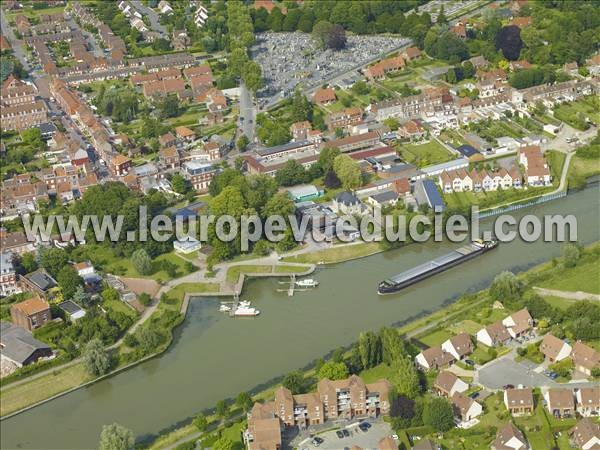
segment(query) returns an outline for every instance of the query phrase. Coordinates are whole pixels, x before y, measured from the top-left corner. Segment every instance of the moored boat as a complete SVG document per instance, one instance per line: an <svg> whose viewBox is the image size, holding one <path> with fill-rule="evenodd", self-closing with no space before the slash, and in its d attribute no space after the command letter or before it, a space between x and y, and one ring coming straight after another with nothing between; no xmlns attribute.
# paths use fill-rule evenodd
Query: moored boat
<svg viewBox="0 0 600 450"><path fill-rule="evenodd" d="M300 287L315 287L319 285L319 282L311 278L310 279L306 279L298 281L296 281L296 285Z"/></svg>
<svg viewBox="0 0 600 450"><path fill-rule="evenodd" d="M236 316L256 316L260 314L259 310L253 307L245 306L238 306L234 312L235 317Z"/></svg>
<svg viewBox="0 0 600 450"><path fill-rule="evenodd" d="M494 239L488 241L476 240L445 255L430 261L398 274L381 282L378 287L378 294L388 294L396 292L417 282L453 267L497 247L498 241Z"/></svg>

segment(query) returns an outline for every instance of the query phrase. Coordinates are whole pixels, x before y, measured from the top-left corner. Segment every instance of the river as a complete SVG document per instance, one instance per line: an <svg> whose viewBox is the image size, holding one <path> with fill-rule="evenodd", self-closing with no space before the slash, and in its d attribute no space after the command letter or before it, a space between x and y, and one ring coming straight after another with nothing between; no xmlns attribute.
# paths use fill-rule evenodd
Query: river
<svg viewBox="0 0 600 450"><path fill-rule="evenodd" d="M176 331L174 343L166 353L127 371L1 422L1 448L36 448L69 449L96 448L102 424L117 422L133 430L141 440L192 416L222 399L253 388L275 377L305 365L336 347L354 342L359 332L406 320L426 311L432 311L463 293L486 287L496 274L505 269L521 270L560 255L560 243L525 243L519 240L502 244L496 250L422 282L393 296L377 296L375 287L383 278L445 253L458 246L452 243L426 243L320 269L314 275L322 285L309 292L299 292L292 298L275 290L279 287L275 279L252 280L246 286L243 299L252 299L262 313L257 319L232 319L217 312L218 300L214 298L198 298L191 302L186 321ZM600 239L600 185L595 185L565 198L521 211L516 215L574 214L578 220L578 237L580 242L586 244ZM482 226L483 230L492 222L489 218Z"/></svg>

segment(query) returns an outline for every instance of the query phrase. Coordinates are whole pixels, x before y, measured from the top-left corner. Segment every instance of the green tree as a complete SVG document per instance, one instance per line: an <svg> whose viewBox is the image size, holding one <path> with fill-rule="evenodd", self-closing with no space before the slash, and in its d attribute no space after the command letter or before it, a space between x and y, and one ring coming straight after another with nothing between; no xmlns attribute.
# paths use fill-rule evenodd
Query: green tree
<svg viewBox="0 0 600 450"><path fill-rule="evenodd" d="M370 331L360 333L358 343L358 351L360 355L362 365L365 369L373 367L379 364L382 360L381 349L381 341L378 335Z"/></svg>
<svg viewBox="0 0 600 450"><path fill-rule="evenodd" d="M76 270L70 265L65 265L59 272L57 276L57 282L62 291L64 299L69 299L73 297L78 288L81 288L83 285L83 280L78 274Z"/></svg>
<svg viewBox="0 0 600 450"><path fill-rule="evenodd" d="M95 377L104 375L109 371L111 364L110 358L100 339L95 338L88 342L84 348L83 353L83 362L87 372L91 375Z"/></svg>
<svg viewBox="0 0 600 450"><path fill-rule="evenodd" d="M523 292L523 284L511 271L503 271L495 277L490 288L490 294L493 299L498 301L511 300L517 300Z"/></svg>
<svg viewBox="0 0 600 450"><path fill-rule="evenodd" d="M215 450L234 450L236 447L235 443L229 438L224 436L215 441L212 448Z"/></svg>
<svg viewBox="0 0 600 450"><path fill-rule="evenodd" d="M250 91L254 93L263 87L264 83L261 66L257 62L253 61L247 61L242 67L241 76L246 86Z"/></svg>
<svg viewBox="0 0 600 450"><path fill-rule="evenodd" d="M306 180L306 172L303 166L294 159L291 159L286 162L282 168L277 171L276 175L276 179L279 184L283 186L290 186L305 182Z"/></svg>
<svg viewBox="0 0 600 450"><path fill-rule="evenodd" d="M245 413L249 411L251 408L253 403L250 394L246 392L240 392L236 398L236 405L242 409Z"/></svg>
<svg viewBox="0 0 600 450"><path fill-rule="evenodd" d="M305 380L303 374L299 371L294 371L289 373L283 378L282 383L283 387L284 387L292 392L292 394L297 394L304 393L306 388Z"/></svg>
<svg viewBox="0 0 600 450"><path fill-rule="evenodd" d="M180 103L178 98L174 95L168 95L160 100L157 105L157 109L161 118L166 118L175 117L180 114Z"/></svg>
<svg viewBox="0 0 600 450"><path fill-rule="evenodd" d="M335 158L341 154L340 150L336 147L326 147L321 150L317 162L322 169L323 173L327 173L329 171L333 169L333 165Z"/></svg>
<svg viewBox="0 0 600 450"><path fill-rule="evenodd" d="M109 425L104 425L101 432L99 446L100 450L130 450L134 449L135 443L134 435L132 431L116 423Z"/></svg>
<svg viewBox="0 0 600 450"><path fill-rule="evenodd" d="M191 183L184 177L178 173L172 176L171 181L171 185L173 189L176 193L182 194L186 194L188 192L192 189Z"/></svg>
<svg viewBox="0 0 600 450"><path fill-rule="evenodd" d="M228 402L225 400L221 400L217 402L216 407L216 415L222 419L226 419L228 416L230 412L230 408Z"/></svg>
<svg viewBox="0 0 600 450"><path fill-rule="evenodd" d="M361 184L361 173L359 163L347 155L343 154L336 157L334 161L333 168L337 176L340 180L344 189L351 190L358 188Z"/></svg>
<svg viewBox="0 0 600 450"><path fill-rule="evenodd" d="M286 218L294 213L295 209L294 203L291 199L288 194L284 192L281 192L276 194L268 200L264 207L262 212L262 216L266 218L270 216L280 215Z"/></svg>
<svg viewBox="0 0 600 450"><path fill-rule="evenodd" d="M394 374L393 380L398 393L412 398L416 398L420 392L420 382L417 370L409 357L401 356L395 359L391 364Z"/></svg>
<svg viewBox="0 0 600 450"><path fill-rule="evenodd" d="M563 263L565 267L570 268L576 266L581 256L581 252L578 246L574 244L570 243L566 243L562 248L562 257Z"/></svg>
<svg viewBox="0 0 600 450"><path fill-rule="evenodd" d="M400 123L397 118L392 117L390 117L384 120L384 124L390 128L390 130L394 131L398 129L400 125Z"/></svg>
<svg viewBox="0 0 600 450"><path fill-rule="evenodd" d="M38 265L35 254L32 252L23 253L18 260L18 265L21 270L18 272L21 274L25 274L30 273L38 269Z"/></svg>
<svg viewBox="0 0 600 450"><path fill-rule="evenodd" d="M40 263L41 267L47 270L50 275L56 277L62 268L68 264L68 256L65 250L58 248L52 248L40 250L39 254L40 256Z"/></svg>
<svg viewBox="0 0 600 450"><path fill-rule="evenodd" d="M320 380L321 379L340 380L348 377L348 368L343 362L339 362L329 361L324 364L318 372Z"/></svg>
<svg viewBox="0 0 600 450"><path fill-rule="evenodd" d="M193 425L199 430L197 431L204 432L208 427L208 421L205 415L203 414L198 414L193 420Z"/></svg>
<svg viewBox="0 0 600 450"><path fill-rule="evenodd" d="M397 329L389 327L384 327L380 330L379 337L380 335L382 358L383 362L389 365L400 357L404 356L406 352L405 344L400 337Z"/></svg>
<svg viewBox="0 0 600 450"><path fill-rule="evenodd" d="M148 275L152 273L152 262L147 252L143 249L138 249L132 254L131 259L133 267L137 270L139 274L144 275Z"/></svg>
<svg viewBox="0 0 600 450"><path fill-rule="evenodd" d="M249 144L249 140L247 136L245 135L241 135L238 139L236 143L236 146L239 151L244 152L247 148Z"/></svg>
<svg viewBox="0 0 600 450"><path fill-rule="evenodd" d="M445 432L454 427L453 412L452 407L446 399L439 397L435 397L428 400L425 405L423 412L423 418L424 424L431 427L438 432Z"/></svg>
<svg viewBox="0 0 600 450"><path fill-rule="evenodd" d="M148 354L156 350L159 345L161 341L161 335L155 330L147 326L140 328L137 334L137 339L139 343L140 348L144 354Z"/></svg>

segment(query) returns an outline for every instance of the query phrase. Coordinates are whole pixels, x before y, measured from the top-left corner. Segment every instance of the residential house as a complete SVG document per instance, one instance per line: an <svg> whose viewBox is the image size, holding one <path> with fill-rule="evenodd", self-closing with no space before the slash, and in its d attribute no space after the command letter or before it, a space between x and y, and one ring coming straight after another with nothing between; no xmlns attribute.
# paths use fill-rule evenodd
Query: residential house
<svg viewBox="0 0 600 450"><path fill-rule="evenodd" d="M575 405L573 393L572 389L562 388L552 388L554 389L549 389L544 393L544 397L548 411L554 416L558 418L564 418L573 416L575 412Z"/></svg>
<svg viewBox="0 0 600 450"><path fill-rule="evenodd" d="M19 278L19 282L22 290L32 292L45 299L49 296L50 290L56 287L58 283L42 268L25 275L21 275Z"/></svg>
<svg viewBox="0 0 600 450"><path fill-rule="evenodd" d="M320 88L314 93L313 100L315 104L322 105L327 105L335 102L337 99L334 88Z"/></svg>
<svg viewBox="0 0 600 450"><path fill-rule="evenodd" d="M509 69L514 72L514 71L531 69L533 67L531 63L530 63L526 60L521 60L519 61L511 61L509 64Z"/></svg>
<svg viewBox="0 0 600 450"><path fill-rule="evenodd" d="M463 381L454 374L448 371L443 370L439 373L435 381L433 386L435 391L441 396L450 398L456 393L464 393L469 389L469 385Z"/></svg>
<svg viewBox="0 0 600 450"><path fill-rule="evenodd" d="M551 177L549 168L544 159L541 149L538 145L531 145L529 146L521 147L519 150L519 163L525 167L525 178L528 185L535 186L547 186L551 184Z"/></svg>
<svg viewBox="0 0 600 450"><path fill-rule="evenodd" d="M34 338L31 332L20 326L17 326L7 322L0 322L0 353L4 371L5 360L19 368L33 363L37 361L41 358L49 358L53 356L53 352L49 345Z"/></svg>
<svg viewBox="0 0 600 450"><path fill-rule="evenodd" d="M167 1L163 0L162 0L158 3L157 7L159 10L161 14L170 14L173 12L173 8L171 6Z"/></svg>
<svg viewBox="0 0 600 450"><path fill-rule="evenodd" d="M345 191L340 193L335 197L333 201L332 208L334 212L348 215L361 214L363 211L363 205L361 201L353 194L349 192Z"/></svg>
<svg viewBox="0 0 600 450"><path fill-rule="evenodd" d="M504 391L504 404L511 415L515 415L532 414L534 410L534 403L533 392L531 388L511 388Z"/></svg>
<svg viewBox="0 0 600 450"><path fill-rule="evenodd" d="M418 120L409 120L401 125L397 132L398 135L404 138L410 139L412 141L420 140L427 136L427 132Z"/></svg>
<svg viewBox="0 0 600 450"><path fill-rule="evenodd" d="M222 157L225 150L224 146L215 141L208 141L203 147L203 151L208 157L208 161L217 161Z"/></svg>
<svg viewBox="0 0 600 450"><path fill-rule="evenodd" d="M450 27L449 31L454 34L458 38L463 40L467 39L467 34L466 25L462 22L457 22L456 24Z"/></svg>
<svg viewBox="0 0 600 450"><path fill-rule="evenodd" d="M31 331L31 330L42 326L51 321L50 305L46 300L38 296L34 297L12 305L10 309L12 323Z"/></svg>
<svg viewBox="0 0 600 450"><path fill-rule="evenodd" d="M459 392L455 392L451 397L451 401L455 416L463 422L467 422L472 420L476 418L482 414L483 410L482 406L477 402L473 399Z"/></svg>
<svg viewBox="0 0 600 450"><path fill-rule="evenodd" d="M474 347L473 343L469 334L463 332L446 340L446 341L442 343L441 348L445 351L451 354L457 361L463 359L474 351Z"/></svg>
<svg viewBox="0 0 600 450"><path fill-rule="evenodd" d="M588 418L585 418L578 421L576 425L568 432L575 447L584 450L596 450L600 449L600 424L596 423Z"/></svg>
<svg viewBox="0 0 600 450"><path fill-rule="evenodd" d="M489 347L493 347L497 345L502 345L507 343L511 340L511 336L507 329L502 323L503 322L498 321L485 327L478 331L476 335L477 341Z"/></svg>
<svg viewBox="0 0 600 450"><path fill-rule="evenodd" d="M421 52L419 48L417 47L408 47L401 55L404 59L408 61L412 61L421 57Z"/></svg>
<svg viewBox="0 0 600 450"><path fill-rule="evenodd" d="M571 355L572 348L569 344L562 340L556 337L551 334L546 334L543 339L540 345L539 349L544 355L547 361L551 363L562 361Z"/></svg>
<svg viewBox="0 0 600 450"><path fill-rule="evenodd" d="M290 132L292 136L293 141L297 141L306 140L308 137L309 130L310 132L312 128L310 122L306 121L294 122L290 127Z"/></svg>
<svg viewBox="0 0 600 450"><path fill-rule="evenodd" d="M398 193L392 189L387 191L380 192L378 193L372 194L368 197L367 202L376 208L381 208L387 206L393 206L397 204L399 197Z"/></svg>
<svg viewBox="0 0 600 450"><path fill-rule="evenodd" d="M529 450L530 448L529 444L524 435L512 422L508 422L506 425L498 429L495 439L491 446L491 450Z"/></svg>
<svg viewBox="0 0 600 450"><path fill-rule="evenodd" d="M86 311L74 302L70 300L67 300L62 302L58 305L61 310L64 311L71 321L73 322L84 317L86 315Z"/></svg>
<svg viewBox="0 0 600 450"><path fill-rule="evenodd" d="M600 54L596 54L586 61L586 65L589 72L592 76L600 75Z"/></svg>
<svg viewBox="0 0 600 450"><path fill-rule="evenodd" d="M438 370L450 366L455 362L455 358L450 353L443 351L439 345L425 350L418 354L415 358L415 364L424 370Z"/></svg>
<svg viewBox="0 0 600 450"><path fill-rule="evenodd" d="M179 29L174 31L173 29L171 42L174 50L177 51L182 51L188 48L191 44L191 40L188 35L186 29Z"/></svg>
<svg viewBox="0 0 600 450"><path fill-rule="evenodd" d="M517 338L521 336L531 330L533 326L533 320L527 308L524 308L503 319L502 323L507 329L512 338Z"/></svg>
<svg viewBox="0 0 600 450"><path fill-rule="evenodd" d="M207 8L203 5L199 3L198 2L196 10L194 14L194 21L197 27L202 28L206 22L206 21L208 17L208 12Z"/></svg>
<svg viewBox="0 0 600 450"><path fill-rule="evenodd" d="M390 72L398 71L405 67L405 62L403 57L399 56L384 59L368 67L364 72L365 76L370 80L377 80L384 79L386 74Z"/></svg>
<svg viewBox="0 0 600 450"><path fill-rule="evenodd" d="M0 257L0 296L7 296L21 292L21 290L17 282L17 276L13 261L13 255L11 252L2 250Z"/></svg>
<svg viewBox="0 0 600 450"><path fill-rule="evenodd" d="M196 138L196 134L192 130L187 127L183 126L176 126L175 131L177 138L184 142L188 143L193 142Z"/></svg>
<svg viewBox="0 0 600 450"><path fill-rule="evenodd" d="M576 390L577 412L584 417L600 417L600 385L596 385L589 387L583 387Z"/></svg>
<svg viewBox="0 0 600 450"><path fill-rule="evenodd" d="M253 450L272 449L277 450L281 448L281 440L282 430L279 417L275 413L275 407L274 402L269 402L264 404L256 403L248 414L248 426L243 435L245 443L247 444L249 450Z"/></svg>
<svg viewBox="0 0 600 450"><path fill-rule="evenodd" d="M177 142L176 138L173 134L169 132L159 137L159 143L161 147L171 147L176 146Z"/></svg>
<svg viewBox="0 0 600 450"><path fill-rule="evenodd" d="M9 252L15 255L21 255L25 253L36 251L35 243L28 240L25 232L20 231L9 233L8 234L5 228L0 228L0 246L3 252Z"/></svg>
<svg viewBox="0 0 600 450"><path fill-rule="evenodd" d="M94 275L95 273L95 269L93 265L92 265L90 261L82 261L84 262L80 262L72 264L72 266L80 277L84 278L90 275Z"/></svg>
<svg viewBox="0 0 600 450"><path fill-rule="evenodd" d="M575 370L584 374L589 377L592 375L592 371L596 368L600 368L600 353L593 348L584 344L580 341L577 341L573 346L571 354L571 357L573 361Z"/></svg>
<svg viewBox="0 0 600 450"><path fill-rule="evenodd" d="M113 176L117 177L124 176L128 174L131 167L132 163L131 159L121 154L117 154L116 156L111 159L109 166L109 170Z"/></svg>
<svg viewBox="0 0 600 450"><path fill-rule="evenodd" d="M336 129L345 129L346 127L360 123L362 120L362 109L358 107L349 107L337 112L330 114L326 119L326 123L330 131L334 131Z"/></svg>

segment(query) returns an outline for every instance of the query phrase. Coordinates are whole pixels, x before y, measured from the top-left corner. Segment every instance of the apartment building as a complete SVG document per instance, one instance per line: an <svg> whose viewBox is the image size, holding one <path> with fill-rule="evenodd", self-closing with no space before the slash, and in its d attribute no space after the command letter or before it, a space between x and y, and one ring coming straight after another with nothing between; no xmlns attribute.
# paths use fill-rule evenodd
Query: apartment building
<svg viewBox="0 0 600 450"><path fill-rule="evenodd" d="M0 119L2 131L16 130L17 131L23 130L47 121L47 107L43 101L35 99L37 92L36 88L31 84L26 83L10 75L4 82L0 89Z"/></svg>
<svg viewBox="0 0 600 450"><path fill-rule="evenodd" d="M319 425L328 420L350 419L356 417L373 417L389 413L389 397L392 387L391 383L387 380L383 379L367 384L357 375L353 375L343 380L335 380L323 379L317 384L317 392L294 395L287 388L279 387L275 392L274 401L263 404L256 403L248 415L248 427L244 433L244 439L249 449L280 448L281 444L281 433L284 428L296 426L303 430L312 425Z"/></svg>
<svg viewBox="0 0 600 450"><path fill-rule="evenodd" d="M376 116L376 120L381 122L388 118L393 117L403 120L422 118L432 115L437 111L442 110L444 106L454 102L447 88L431 88L420 94L410 96L402 98L379 102L371 105L370 109Z"/></svg>
<svg viewBox="0 0 600 450"><path fill-rule="evenodd" d="M350 107L338 112L330 114L326 119L326 123L330 131L333 131L338 128L344 129L346 127L360 123L362 120L362 109L358 107Z"/></svg>
<svg viewBox="0 0 600 450"><path fill-rule="evenodd" d="M188 179L194 188L199 193L204 193L208 191L208 188L214 176L220 172L220 170L211 164L197 161L187 161L182 164L182 173L185 178Z"/></svg>
<svg viewBox="0 0 600 450"><path fill-rule="evenodd" d="M0 255L0 296L7 296L21 292L21 290L17 282L17 277L13 261L13 254L3 249Z"/></svg>
<svg viewBox="0 0 600 450"><path fill-rule="evenodd" d="M400 55L396 57L388 58L380 61L365 69L364 73L367 79L372 80L377 80L384 79L386 74L390 72L397 71L405 67L406 64L404 60Z"/></svg>

